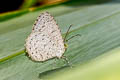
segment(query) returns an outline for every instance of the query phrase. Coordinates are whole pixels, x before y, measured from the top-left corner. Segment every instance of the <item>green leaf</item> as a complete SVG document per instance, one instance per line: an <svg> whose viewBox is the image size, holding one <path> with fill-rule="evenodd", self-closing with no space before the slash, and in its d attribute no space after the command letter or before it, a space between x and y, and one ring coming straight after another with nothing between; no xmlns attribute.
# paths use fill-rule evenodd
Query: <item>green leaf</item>
<svg viewBox="0 0 120 80"><path fill-rule="evenodd" d="M66 3L52 7L43 10L39 10L35 12L28 13L22 16L6 21L0 23L0 52L1 50L0 59L0 79L3 80L39 80L43 78L49 79L49 77L47 77L47 75L54 79L60 79L56 77L60 75L62 76L63 74L59 74L59 70L64 70L63 73L65 72L67 73L70 69L73 70L75 69L76 72L71 71L75 78L75 74L80 75L81 77L82 73L76 73L77 71L81 71L83 68L88 70L89 66L94 66L95 64L96 69L98 68L97 63L99 64L99 61L105 60L107 55L108 56L114 54L114 52L113 52L109 54L108 52L120 46L120 35L119 37L120 31L120 27L119 29L120 23L120 6L118 2L117 4L117 0L115 1L110 1L106 3L96 4L90 4L92 3L86 5L78 2L70 3ZM50 12L53 16L54 16L58 23L63 34L66 32L70 24L73 24L73 26L70 33L68 37L72 36L76 34L80 34L83 36L79 37L76 37L69 41L68 44L68 50L65 54L71 64L76 67L65 69L65 71L63 66L64 66L68 65L61 59L57 60L55 64L54 65L55 59L50 60L43 63L38 62L34 62L32 61L23 53L25 40L28 35L30 34L32 27L33 24L36 18L40 13L46 11ZM65 80L69 78L68 75L70 75L70 72L67 76L67 77L63 76L64 77L63 79ZM55 73L58 72L57 74L53 75L50 76L49 73ZM93 75L90 72L88 75L86 71L86 78L89 74ZM107 54L106 56L102 57L100 56ZM82 65L84 67L79 69L80 68ZM95 59L99 57L101 57L99 59ZM114 60L116 58L114 58L110 60ZM59 69L56 68L61 68Z"/></svg>
<svg viewBox="0 0 120 80"><path fill-rule="evenodd" d="M40 76L41 78L47 80L45 79L50 80L61 80L59 79L64 80L80 80L78 79L83 80L119 80L120 78L120 64L118 64L120 61L120 47L117 48L111 51L107 52L103 55L96 58L96 59L90 61L90 62L80 65L76 65L78 66L73 69L65 68L64 68L51 71L47 72L46 71L47 75L42 76L42 78L40 74L39 78Z"/></svg>

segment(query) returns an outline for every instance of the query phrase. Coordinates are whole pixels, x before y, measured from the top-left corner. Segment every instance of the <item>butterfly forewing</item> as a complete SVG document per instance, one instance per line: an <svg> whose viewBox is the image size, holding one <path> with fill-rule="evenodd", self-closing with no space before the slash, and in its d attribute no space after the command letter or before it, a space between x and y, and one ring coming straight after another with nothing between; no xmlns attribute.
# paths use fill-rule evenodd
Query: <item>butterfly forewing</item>
<svg viewBox="0 0 120 80"><path fill-rule="evenodd" d="M34 25L33 28L32 32L26 40L26 46L25 46L27 51L29 55L32 59L32 60L37 61L43 61L56 57L61 58L63 54L65 51L64 43L62 38L60 30L58 26L52 16L47 12L43 13L37 18L37 20Z"/></svg>
<svg viewBox="0 0 120 80"><path fill-rule="evenodd" d="M55 21L53 17L47 12L43 13L40 13L42 14L38 17L33 26L33 30L31 31L36 32L50 31L51 29L51 31L58 30L58 26L57 26Z"/></svg>

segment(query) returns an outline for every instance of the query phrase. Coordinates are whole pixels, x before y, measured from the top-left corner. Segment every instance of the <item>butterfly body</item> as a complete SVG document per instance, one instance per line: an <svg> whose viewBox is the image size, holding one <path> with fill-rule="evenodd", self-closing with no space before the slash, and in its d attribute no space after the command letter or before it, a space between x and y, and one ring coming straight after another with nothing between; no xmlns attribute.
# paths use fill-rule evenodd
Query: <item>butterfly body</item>
<svg viewBox="0 0 120 80"><path fill-rule="evenodd" d="M61 32L53 17L47 12L43 13L37 18L37 19L33 27L32 32L28 37L26 40L26 42L25 47L28 54L31 59L35 61L45 61L49 59L57 57L57 58L61 58L63 55L65 51L64 41L62 37Z"/></svg>

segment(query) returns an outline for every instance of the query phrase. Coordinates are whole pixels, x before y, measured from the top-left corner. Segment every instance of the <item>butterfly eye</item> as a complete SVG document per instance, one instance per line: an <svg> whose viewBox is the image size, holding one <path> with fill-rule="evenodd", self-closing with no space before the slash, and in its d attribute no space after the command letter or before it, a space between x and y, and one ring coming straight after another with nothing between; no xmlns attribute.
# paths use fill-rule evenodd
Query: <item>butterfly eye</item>
<svg viewBox="0 0 120 80"><path fill-rule="evenodd" d="M64 44L65 48L67 48L69 46L66 44Z"/></svg>

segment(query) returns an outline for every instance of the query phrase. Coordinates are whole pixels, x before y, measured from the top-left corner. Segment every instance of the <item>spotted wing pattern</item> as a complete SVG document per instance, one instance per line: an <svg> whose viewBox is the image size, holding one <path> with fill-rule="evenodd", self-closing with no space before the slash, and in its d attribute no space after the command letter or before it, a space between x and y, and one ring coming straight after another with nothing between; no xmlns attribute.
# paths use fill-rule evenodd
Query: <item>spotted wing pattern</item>
<svg viewBox="0 0 120 80"><path fill-rule="evenodd" d="M56 57L61 58L63 54L65 51L64 42L62 38L62 36L60 30L53 17L47 12L46 12L44 13L43 13L38 17L36 22L35 23L33 27L32 33L30 34L26 40L26 45L25 43L26 51L27 51L29 56L30 56L32 60L37 61L45 61L52 58Z"/></svg>

